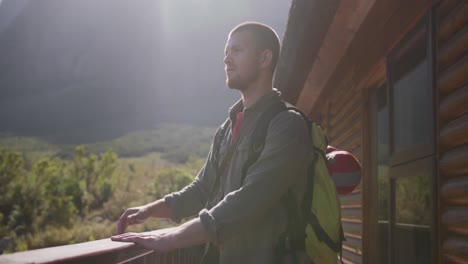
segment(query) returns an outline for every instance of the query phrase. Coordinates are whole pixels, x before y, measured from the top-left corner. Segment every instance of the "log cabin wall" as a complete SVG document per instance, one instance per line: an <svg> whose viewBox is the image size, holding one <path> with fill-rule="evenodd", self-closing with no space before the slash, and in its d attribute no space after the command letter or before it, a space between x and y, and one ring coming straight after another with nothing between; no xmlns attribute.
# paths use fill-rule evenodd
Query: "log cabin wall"
<svg viewBox="0 0 468 264"><path fill-rule="evenodd" d="M435 98L435 124L436 128L435 173L433 180L433 195L434 203L431 230L432 263L468 263L468 14L468 0L376 0L363 22L356 31L355 36L327 81L320 87L321 91L313 103L307 101L310 95L308 91L316 88L305 81L298 91L287 91L286 94L300 94L299 99L291 101L304 110L325 129L331 144L351 152L361 160L364 169L362 184L352 194L341 196L343 225L346 239L343 249L343 263L379 263L375 257L378 244L373 237L374 228L375 208L371 206L375 202L373 193L374 183L370 179L374 178L372 167L371 134L369 116L371 95L387 80L387 60L389 55L402 40L404 36L414 28L423 17L431 16L432 43L429 47L432 53L427 59L434 59L433 85ZM292 73L298 71L297 67L293 67ZM312 69L321 64L312 64Z"/></svg>
<svg viewBox="0 0 468 264"><path fill-rule="evenodd" d="M360 160L362 160L362 153L361 149L362 143L362 97L360 91L355 86L338 90L334 97L327 102L326 106L322 108L320 115L322 118L320 122L323 127L331 145L337 146L341 148L349 151ZM362 218L362 189L359 185L351 194L340 196L342 213L342 222L346 240L343 245L343 263L362 263L362 231L363 227ZM347 82L343 82L343 88L345 87Z"/></svg>
<svg viewBox="0 0 468 264"><path fill-rule="evenodd" d="M384 0L385 1L376 1L343 58L325 87L324 91L310 113L313 118L322 124L331 144L349 151L360 160L364 168L362 185L350 194L341 196L342 212L342 221L346 240L343 247L343 263L374 263L369 257L371 249L376 242L371 240L372 232L369 218L373 210L369 207L371 195L362 192L366 178L373 177L368 155L365 150L370 143L363 141L369 139L368 123L366 120L368 107L367 102L370 88L376 88L375 83L385 79L385 59L387 54L402 37L429 9L430 1L424 0L418 0L409 2Z"/></svg>
<svg viewBox="0 0 468 264"><path fill-rule="evenodd" d="M441 258L441 263L468 263L468 1L464 0L455 1L448 0L442 1L436 12L436 87L438 102L438 120L439 188L441 199L439 203L440 242L439 247Z"/></svg>

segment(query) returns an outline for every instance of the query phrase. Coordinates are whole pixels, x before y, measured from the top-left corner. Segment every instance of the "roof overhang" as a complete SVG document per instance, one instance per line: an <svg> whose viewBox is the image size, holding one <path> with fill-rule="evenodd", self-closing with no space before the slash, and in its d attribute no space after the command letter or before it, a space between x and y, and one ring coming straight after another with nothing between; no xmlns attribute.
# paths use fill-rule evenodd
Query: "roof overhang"
<svg viewBox="0 0 468 264"><path fill-rule="evenodd" d="M334 0L324 1L317 0L313 1L295 0L292 4L289 18L283 42L282 52L277 75L275 79L275 84L283 93L285 100L296 105L306 113L310 113L321 93L346 52L349 45L355 36L361 24L364 20L376 0ZM303 5L301 10L297 10L299 5ZM297 25L301 22L305 24Z"/></svg>

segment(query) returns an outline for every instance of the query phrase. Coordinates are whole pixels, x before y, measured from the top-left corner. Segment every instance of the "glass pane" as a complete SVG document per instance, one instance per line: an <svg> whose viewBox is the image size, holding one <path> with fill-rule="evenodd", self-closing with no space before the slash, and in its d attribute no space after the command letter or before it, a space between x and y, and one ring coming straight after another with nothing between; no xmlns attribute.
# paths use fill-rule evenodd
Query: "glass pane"
<svg viewBox="0 0 468 264"><path fill-rule="evenodd" d="M402 54L399 60L392 66L393 72L393 113L394 153L398 153L402 151L411 150L416 147L427 146L432 146L433 134L432 92L429 73L429 66L426 54L426 41L425 34L420 33L417 37L417 41L411 43L413 46Z"/></svg>
<svg viewBox="0 0 468 264"><path fill-rule="evenodd" d="M386 86L379 88L377 94L377 137L378 143L377 147L378 165L378 212L378 242L379 244L377 248L379 249L378 255L379 263L383 264L388 263L389 256L388 251L389 229L389 190L390 192L389 180L389 118L387 94L387 87Z"/></svg>
<svg viewBox="0 0 468 264"><path fill-rule="evenodd" d="M394 246L396 263L402 263L421 264L430 263L431 251L431 246L430 242L431 236L431 220L432 216L431 199L431 190L432 168L429 162L424 168L419 168L415 175L398 177L395 184L395 214L396 222L394 230L395 240Z"/></svg>

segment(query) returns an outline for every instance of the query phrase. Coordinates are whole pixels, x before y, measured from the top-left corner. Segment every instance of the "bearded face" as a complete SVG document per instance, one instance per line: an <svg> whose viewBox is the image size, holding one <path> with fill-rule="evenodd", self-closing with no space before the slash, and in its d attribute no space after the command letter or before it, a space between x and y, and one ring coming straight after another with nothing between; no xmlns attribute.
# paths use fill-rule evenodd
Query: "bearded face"
<svg viewBox="0 0 468 264"><path fill-rule="evenodd" d="M258 79L260 69L259 52L255 44L253 33L247 30L239 31L231 35L226 44L224 61L225 65L226 83L229 88L244 91L254 82Z"/></svg>

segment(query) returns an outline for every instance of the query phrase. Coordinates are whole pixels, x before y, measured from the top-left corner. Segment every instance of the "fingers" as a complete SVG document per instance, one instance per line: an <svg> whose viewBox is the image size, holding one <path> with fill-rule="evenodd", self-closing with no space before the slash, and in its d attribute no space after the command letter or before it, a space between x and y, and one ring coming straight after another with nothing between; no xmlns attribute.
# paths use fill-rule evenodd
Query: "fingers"
<svg viewBox="0 0 468 264"><path fill-rule="evenodd" d="M122 234L126 229L128 225L127 222L127 214L126 216L127 210L119 219L117 228L117 232L118 234Z"/></svg>
<svg viewBox="0 0 468 264"><path fill-rule="evenodd" d="M111 240L113 241L128 242L137 242L138 238L143 235L142 234L134 233L126 233L118 235L114 236L111 236Z"/></svg>
<svg viewBox="0 0 468 264"><path fill-rule="evenodd" d="M130 225L142 223L148 217L148 213L146 209L143 207L133 207L135 208L130 208L125 211L119 219L118 225L117 228L117 233L120 234L124 233L127 227Z"/></svg>
<svg viewBox="0 0 468 264"><path fill-rule="evenodd" d="M142 233L125 233L123 234L110 237L112 241L123 242L133 242L137 244L139 244L146 248L157 249L157 245L152 245L157 242L157 238L158 237L149 235Z"/></svg>
<svg viewBox="0 0 468 264"><path fill-rule="evenodd" d="M175 249L169 242L167 237L158 235L142 233L126 233L110 237L112 241L125 242L133 242L141 245L146 248L162 252L166 252Z"/></svg>
<svg viewBox="0 0 468 264"><path fill-rule="evenodd" d="M134 213L136 211L133 209L127 209L122 215L119 219L117 229L117 233L120 234L124 233L129 224L133 224L129 222L128 216Z"/></svg>
<svg viewBox="0 0 468 264"><path fill-rule="evenodd" d="M138 224L144 222L143 220L139 219L139 215L136 213L134 214L132 214L127 217L127 220L128 224L132 225L133 224Z"/></svg>

